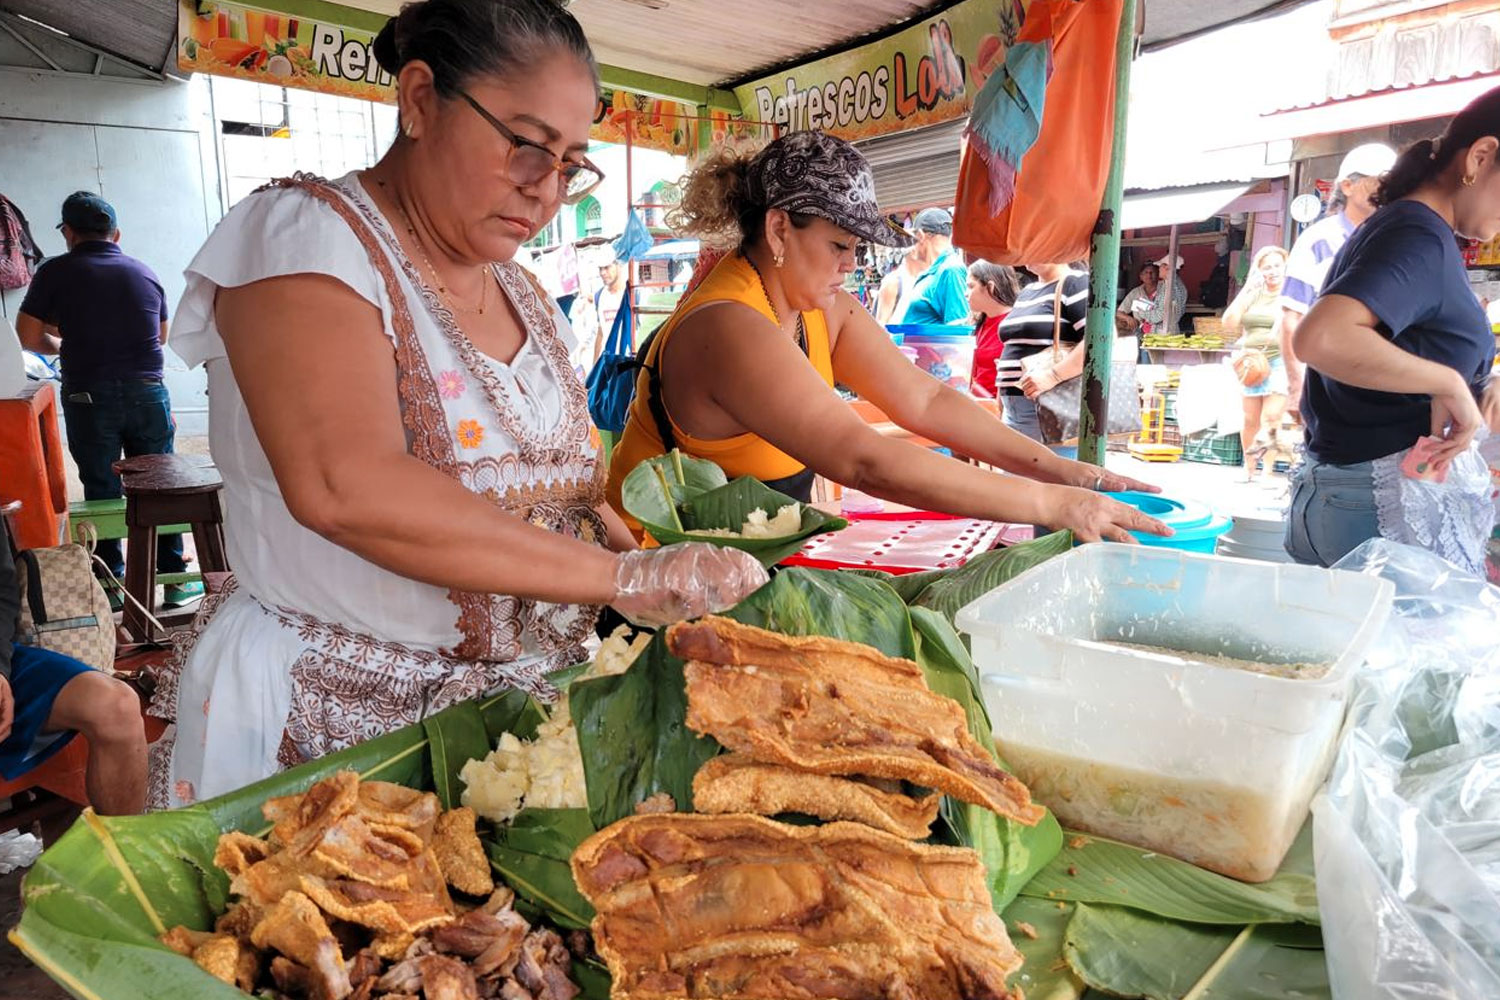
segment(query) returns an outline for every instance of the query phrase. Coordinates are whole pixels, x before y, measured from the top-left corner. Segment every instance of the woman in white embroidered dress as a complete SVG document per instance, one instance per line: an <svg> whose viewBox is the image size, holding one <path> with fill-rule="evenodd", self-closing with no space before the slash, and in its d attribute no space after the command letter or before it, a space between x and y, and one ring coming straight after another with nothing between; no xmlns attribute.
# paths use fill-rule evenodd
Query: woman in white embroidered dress
<svg viewBox="0 0 1500 1000"><path fill-rule="evenodd" d="M572 335L559 311L511 257L569 201L581 199L601 178L584 156L596 102L597 72L582 29L554 0L430 0L406 5L375 40L375 57L398 79L400 136L375 168L330 182L299 176L246 198L228 214L190 265L172 342L187 361L208 366L212 451L224 478L228 551L237 586L210 601L157 689L157 710L176 718L176 729L153 750L152 805L177 806L232 790L282 768L376 736L467 698L506 687L554 697L544 674L577 658L603 603L651 625L727 607L765 582L764 570L744 553L699 544L642 552L603 500L603 479L590 446L584 392L568 361Z"/></svg>

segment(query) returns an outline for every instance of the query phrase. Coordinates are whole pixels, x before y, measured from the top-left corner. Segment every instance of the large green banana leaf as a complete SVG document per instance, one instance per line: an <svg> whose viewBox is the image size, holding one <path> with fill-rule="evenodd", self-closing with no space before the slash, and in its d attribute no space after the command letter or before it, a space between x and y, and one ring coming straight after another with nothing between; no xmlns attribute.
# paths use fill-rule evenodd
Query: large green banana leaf
<svg viewBox="0 0 1500 1000"><path fill-rule="evenodd" d="M798 501L746 476L730 482L715 463L674 452L644 461L627 475L622 486L622 505L658 543L707 542L748 551L768 567L799 551L811 536L846 528L847 521L802 504L800 529L791 536L764 539L695 535L690 532L712 529L740 530L753 510L761 510L772 517L783 507Z"/></svg>
<svg viewBox="0 0 1500 1000"><path fill-rule="evenodd" d="M1177 1000L1269 1000L1288 996L1316 1000L1331 996L1315 906L1309 895L1312 862L1310 822L1295 842L1276 878L1259 885L1248 885L1138 849L1093 838L1074 838L1003 913L1012 936L1028 963L1013 983L1023 987L1029 999L1067 1000L1108 996Z"/></svg>

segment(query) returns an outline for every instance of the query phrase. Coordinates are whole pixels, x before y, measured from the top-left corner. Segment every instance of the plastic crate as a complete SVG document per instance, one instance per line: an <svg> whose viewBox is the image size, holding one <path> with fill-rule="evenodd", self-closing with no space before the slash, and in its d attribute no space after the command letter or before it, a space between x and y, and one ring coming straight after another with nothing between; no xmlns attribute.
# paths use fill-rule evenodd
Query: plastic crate
<svg viewBox="0 0 1500 1000"><path fill-rule="evenodd" d="M1221 434L1211 431L1204 431L1183 437L1183 460L1218 465L1242 465L1244 459L1242 447L1238 434Z"/></svg>

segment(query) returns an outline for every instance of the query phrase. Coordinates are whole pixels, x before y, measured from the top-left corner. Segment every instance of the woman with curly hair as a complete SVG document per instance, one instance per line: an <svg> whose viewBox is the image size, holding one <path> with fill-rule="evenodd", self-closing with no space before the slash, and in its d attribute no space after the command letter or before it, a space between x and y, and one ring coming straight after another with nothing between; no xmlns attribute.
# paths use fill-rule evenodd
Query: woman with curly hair
<svg viewBox="0 0 1500 1000"><path fill-rule="evenodd" d="M861 239L902 248L913 240L879 213L870 166L850 144L820 132L795 132L752 154L723 150L689 176L673 224L706 242L733 248L678 306L647 349L625 431L612 457L608 496L621 514L621 483L640 462L674 449L718 463L730 477L753 476L794 497L807 501L815 474L894 502L926 510L1073 530L1084 540L1130 540L1131 529L1165 533L1163 525L1099 492L1145 487L1097 467L1063 459L1003 426L969 397L944 385L907 361L867 310L841 287ZM911 432L1015 475L1001 475L876 432L832 390L836 381L853 389Z"/></svg>

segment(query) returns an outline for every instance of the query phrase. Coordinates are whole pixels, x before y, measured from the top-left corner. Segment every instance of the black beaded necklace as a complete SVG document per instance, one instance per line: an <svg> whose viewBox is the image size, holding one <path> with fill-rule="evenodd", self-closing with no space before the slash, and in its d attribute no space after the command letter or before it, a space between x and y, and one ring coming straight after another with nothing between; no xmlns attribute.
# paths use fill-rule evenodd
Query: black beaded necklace
<svg viewBox="0 0 1500 1000"><path fill-rule="evenodd" d="M768 287L760 270L748 253L741 249L740 254L756 275L768 303L775 318L778 329L781 325L781 319L778 311L769 296ZM798 346L804 355L809 355L809 347L803 314L799 311L797 315L796 333Z"/></svg>

